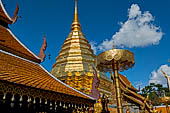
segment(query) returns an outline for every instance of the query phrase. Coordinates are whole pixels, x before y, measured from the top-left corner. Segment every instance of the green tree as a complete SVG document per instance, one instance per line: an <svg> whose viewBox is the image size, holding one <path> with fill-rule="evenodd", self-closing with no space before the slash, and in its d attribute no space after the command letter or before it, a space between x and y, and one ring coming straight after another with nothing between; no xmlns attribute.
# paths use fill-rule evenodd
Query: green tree
<svg viewBox="0 0 170 113"><path fill-rule="evenodd" d="M168 88L164 87L160 84L150 83L150 85L144 87L141 91L141 95L145 97L148 95L146 94L149 94L149 98L153 103L153 105L159 105L162 104L158 102L158 98L163 96L164 93L164 91L166 96L170 96L170 92Z"/></svg>

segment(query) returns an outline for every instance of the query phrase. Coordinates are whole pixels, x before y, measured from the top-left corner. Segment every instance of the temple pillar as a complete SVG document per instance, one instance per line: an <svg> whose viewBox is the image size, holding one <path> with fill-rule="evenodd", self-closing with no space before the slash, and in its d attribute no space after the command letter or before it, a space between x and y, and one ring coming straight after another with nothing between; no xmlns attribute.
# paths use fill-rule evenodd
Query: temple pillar
<svg viewBox="0 0 170 113"><path fill-rule="evenodd" d="M122 103L121 100L122 102L121 97L121 92L119 78L119 76L118 69L119 71L118 67L118 63L115 59L112 64L113 69L114 73L114 77L115 81L114 83L115 83L116 94L117 102L118 113L123 113Z"/></svg>

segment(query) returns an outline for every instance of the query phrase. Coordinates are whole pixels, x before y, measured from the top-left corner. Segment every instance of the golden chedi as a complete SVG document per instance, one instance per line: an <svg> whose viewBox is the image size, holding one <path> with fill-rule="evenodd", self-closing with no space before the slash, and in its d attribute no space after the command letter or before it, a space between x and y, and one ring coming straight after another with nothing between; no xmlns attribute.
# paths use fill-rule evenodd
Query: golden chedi
<svg viewBox="0 0 170 113"><path fill-rule="evenodd" d="M89 44L87 39L86 39L84 34L81 31L81 26L79 22L77 8L77 0L75 2L75 10L74 19L71 27L71 31L66 39L67 40L65 40L58 57L56 58L56 62L53 66L51 73L58 78L72 87L73 87L86 93L88 93L91 89L91 84L93 77L93 70L92 66L95 65L96 56L94 54L90 44Z"/></svg>

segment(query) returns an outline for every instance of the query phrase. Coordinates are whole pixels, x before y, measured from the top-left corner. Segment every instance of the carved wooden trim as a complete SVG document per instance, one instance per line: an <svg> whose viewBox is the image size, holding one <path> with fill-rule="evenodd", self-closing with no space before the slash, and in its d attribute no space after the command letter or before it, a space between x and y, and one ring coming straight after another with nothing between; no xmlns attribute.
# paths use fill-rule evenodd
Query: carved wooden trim
<svg viewBox="0 0 170 113"><path fill-rule="evenodd" d="M43 99L53 101L58 101L66 103L80 104L83 105L90 107L92 107L95 102L96 101L81 98L79 97L72 96L59 93L43 90L35 88L28 87L19 85L16 84L3 81L0 81L0 92L3 92L5 94L9 93L13 95L16 95L17 94L21 96L25 96L30 97Z"/></svg>

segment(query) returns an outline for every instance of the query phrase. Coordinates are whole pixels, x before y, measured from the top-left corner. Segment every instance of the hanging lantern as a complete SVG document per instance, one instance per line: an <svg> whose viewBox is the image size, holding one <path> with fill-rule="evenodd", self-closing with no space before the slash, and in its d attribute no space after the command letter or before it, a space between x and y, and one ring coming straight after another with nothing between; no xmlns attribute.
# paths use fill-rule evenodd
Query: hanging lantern
<svg viewBox="0 0 170 113"><path fill-rule="evenodd" d="M52 106L52 103L50 101L50 106Z"/></svg>
<svg viewBox="0 0 170 113"><path fill-rule="evenodd" d="M22 102L23 100L22 96L21 94L20 99L19 101Z"/></svg>
<svg viewBox="0 0 170 113"><path fill-rule="evenodd" d="M47 104L47 98L45 101L45 104Z"/></svg>
<svg viewBox="0 0 170 113"><path fill-rule="evenodd" d="M34 105L36 102L35 97L33 103Z"/></svg>
<svg viewBox="0 0 170 113"><path fill-rule="evenodd" d="M6 93L4 93L3 100L7 99L6 98Z"/></svg>
<svg viewBox="0 0 170 113"><path fill-rule="evenodd" d="M11 99L12 102L16 101L15 100L14 93Z"/></svg>
<svg viewBox="0 0 170 113"><path fill-rule="evenodd" d="M65 102L63 107L64 109L65 107Z"/></svg>
<svg viewBox="0 0 170 113"><path fill-rule="evenodd" d="M31 97L28 97L27 102L31 102Z"/></svg>
<svg viewBox="0 0 170 113"><path fill-rule="evenodd" d="M14 107L14 103L13 103L10 104L12 109Z"/></svg>
<svg viewBox="0 0 170 113"><path fill-rule="evenodd" d="M86 107L84 104L84 109Z"/></svg>
<svg viewBox="0 0 170 113"><path fill-rule="evenodd" d="M40 105L42 102L41 97L40 99Z"/></svg>
<svg viewBox="0 0 170 113"><path fill-rule="evenodd" d="M20 108L22 107L22 103L19 104Z"/></svg>

